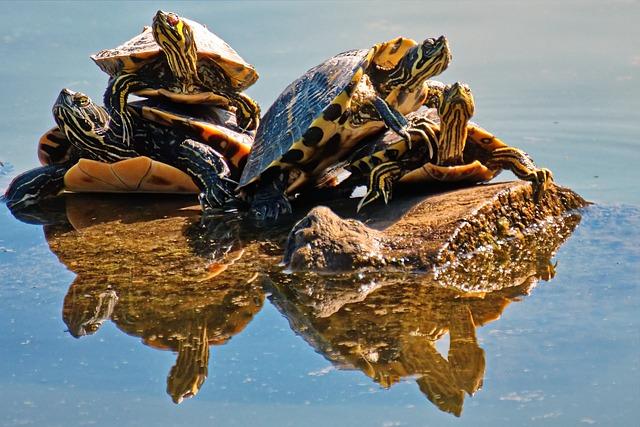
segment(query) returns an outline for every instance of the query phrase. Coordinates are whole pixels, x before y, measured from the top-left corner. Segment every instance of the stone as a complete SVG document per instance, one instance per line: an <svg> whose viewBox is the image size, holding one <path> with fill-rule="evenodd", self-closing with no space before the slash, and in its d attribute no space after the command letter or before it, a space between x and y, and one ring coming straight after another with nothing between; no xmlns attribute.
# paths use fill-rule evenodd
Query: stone
<svg viewBox="0 0 640 427"><path fill-rule="evenodd" d="M532 228L554 219L560 221L564 214L589 204L572 190L553 185L539 200L535 200L529 182L512 182L474 186L428 196L400 208L391 206L389 212L379 211L370 218L367 225L353 219L343 219L325 207L314 208L293 227L285 246L284 264L292 271L336 272L385 266L421 271L450 267L482 248L487 252L499 252L500 246L517 244L526 240L526 236Z"/></svg>
<svg viewBox="0 0 640 427"><path fill-rule="evenodd" d="M286 245L283 262L293 271L307 270L332 272L347 271L363 266L377 265L381 263L382 257L380 250L380 233L366 226L362 222L351 219L342 219L327 207L319 206L314 208L301 220L296 223L289 234Z"/></svg>

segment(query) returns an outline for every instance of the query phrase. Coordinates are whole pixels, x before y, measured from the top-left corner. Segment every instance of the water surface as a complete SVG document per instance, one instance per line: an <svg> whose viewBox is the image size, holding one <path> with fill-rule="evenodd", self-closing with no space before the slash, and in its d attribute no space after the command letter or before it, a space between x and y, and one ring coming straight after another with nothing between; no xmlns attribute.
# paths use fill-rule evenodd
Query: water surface
<svg viewBox="0 0 640 427"><path fill-rule="evenodd" d="M488 2L321 3L304 2L154 3L5 3L0 39L2 98L0 105L0 161L9 165L0 170L0 187L4 188L14 174L36 165L35 141L53 124L50 108L60 88L69 87L99 99L107 79L87 57L92 52L121 43L147 25L157 8L173 10L207 24L259 70L262 79L248 92L266 108L287 84L315 64L336 53L403 34L417 39L446 33L455 57L441 81L463 80L472 86L477 104L475 120L510 143L529 152L539 165L553 169L556 180L597 204L584 210L576 230L551 258L556 277L545 276L542 268L510 291L468 300L453 293L439 293L403 278L410 286L399 288L393 278L335 310L290 293L291 279L230 267L211 280L218 267L211 260L223 253L229 263L239 248L232 232L218 246L201 237L197 212L176 210L194 201L176 198L162 202L110 199L102 205L83 198L52 208L47 227L20 222L0 206L0 326L0 425L247 425L342 425L633 425L639 414L640 376L639 261L640 197L637 189L639 152L640 5L632 1L594 2ZM190 390L197 395L174 404Z"/></svg>

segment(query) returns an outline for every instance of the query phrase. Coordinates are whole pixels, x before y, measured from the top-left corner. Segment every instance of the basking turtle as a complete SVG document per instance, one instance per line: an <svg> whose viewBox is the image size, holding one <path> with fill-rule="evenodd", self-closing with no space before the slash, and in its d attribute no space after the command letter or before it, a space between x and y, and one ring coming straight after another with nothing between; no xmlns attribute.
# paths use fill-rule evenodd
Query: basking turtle
<svg viewBox="0 0 640 427"><path fill-rule="evenodd" d="M264 116L238 187L250 199L252 216L257 219L275 219L279 214L292 212L287 196L292 195L312 177L317 176L328 166L346 157L357 142L366 136L381 130L386 125L402 137L410 139L404 115L419 108L429 97L429 90L425 80L446 70L451 58L447 40L443 35L437 39L430 38L421 43L401 37L375 45L370 49L349 51L333 57L310 70L287 87Z"/></svg>
<svg viewBox="0 0 640 427"><path fill-rule="evenodd" d="M258 74L252 65L248 64L234 49L204 26L198 23L169 12L158 11L154 17L152 27L145 27L142 33L114 49L102 50L91 57L101 69L111 76L104 98L106 110L115 117L123 116L123 137L126 143L132 130L126 106L127 98L130 93L145 97L160 97L181 103L209 103L227 108L231 106L235 108L239 126L246 130L254 130L258 126L260 110L257 104L241 91L252 85L258 78Z"/></svg>
<svg viewBox="0 0 640 427"><path fill-rule="evenodd" d="M13 180L4 196L8 206L15 210L37 203L40 199L56 195L65 188L78 191L120 192L125 191L168 192L200 192L200 201L203 208L218 207L231 197L250 149L252 137L233 129L233 117L228 111L209 106L178 106L149 101L141 101L129 105L134 122L134 132L131 145L122 144L121 130L102 107L97 106L84 94L63 88L53 108L53 114L58 126L43 136L40 141L39 156L44 166L23 173Z"/></svg>
<svg viewBox="0 0 640 427"><path fill-rule="evenodd" d="M433 82L429 85L435 93L440 89L439 108L423 108L407 116L412 145L389 130L365 142L363 146L354 152L351 160L346 167L356 181L361 176L368 176L368 192L360 201L358 209L378 199L388 202L392 195L392 188L395 183L420 184L431 182L480 182L489 181L504 169L509 169L519 178L532 182L536 198L544 191L553 180L552 174L548 169L538 168L525 152L509 146L487 131L469 120L474 111L474 101L471 91L466 85L458 83L448 86Z"/></svg>

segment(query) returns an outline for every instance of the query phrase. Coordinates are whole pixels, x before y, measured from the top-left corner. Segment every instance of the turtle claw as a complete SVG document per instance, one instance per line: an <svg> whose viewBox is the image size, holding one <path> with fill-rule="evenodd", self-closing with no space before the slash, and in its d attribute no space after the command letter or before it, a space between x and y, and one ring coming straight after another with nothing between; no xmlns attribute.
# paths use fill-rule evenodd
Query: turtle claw
<svg viewBox="0 0 640 427"><path fill-rule="evenodd" d="M532 180L533 192L533 197L536 202L540 201L543 196L551 187L554 181L552 172L548 169L542 168L538 169L534 172L534 179Z"/></svg>
<svg viewBox="0 0 640 427"><path fill-rule="evenodd" d="M280 216L292 213L292 208L290 203L283 194L283 197L260 200L254 200L251 206L250 213L251 217L258 222L276 221Z"/></svg>
<svg viewBox="0 0 640 427"><path fill-rule="evenodd" d="M223 185L216 183L208 188L199 195L199 201L204 212L208 214L211 213L221 213L228 200L233 198L233 194Z"/></svg>
<svg viewBox="0 0 640 427"><path fill-rule="evenodd" d="M381 197L385 200L385 204L387 203L388 197L382 192L378 190L373 190L375 191L370 191L362 198L358 204L356 210L358 214L361 210L361 209L373 202Z"/></svg>
<svg viewBox="0 0 640 427"><path fill-rule="evenodd" d="M370 173L369 184L369 188L367 193L359 203L357 207L357 213L365 206L380 198L382 198L387 205L392 196L392 189L393 183L401 176L401 168L396 162L386 162L375 167Z"/></svg>

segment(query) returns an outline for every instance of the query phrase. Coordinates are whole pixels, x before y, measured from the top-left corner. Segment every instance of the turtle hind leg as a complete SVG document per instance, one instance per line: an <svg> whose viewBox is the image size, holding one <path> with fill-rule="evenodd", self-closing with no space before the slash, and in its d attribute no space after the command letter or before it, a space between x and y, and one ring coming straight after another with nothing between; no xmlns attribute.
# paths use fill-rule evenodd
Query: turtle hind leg
<svg viewBox="0 0 640 427"><path fill-rule="evenodd" d="M383 199L386 205L392 196L392 187L394 182L400 179L403 170L397 162L385 162L373 168L370 173L367 194L362 198L357 207L358 212L365 206L379 199Z"/></svg>
<svg viewBox="0 0 640 427"><path fill-rule="evenodd" d="M187 173L194 181L201 191L199 199L204 212L208 212L212 210L221 209L229 199L234 198L234 191L237 183L229 178L230 172L224 157L211 147L205 144L190 139L186 139L181 143L177 149L177 167Z"/></svg>
<svg viewBox="0 0 640 427"><path fill-rule="evenodd" d="M285 180L280 176L272 177L269 170L261 179L251 198L249 214L252 219L259 222L269 222L277 220L280 216L292 213L292 207L285 193Z"/></svg>
<svg viewBox="0 0 640 427"><path fill-rule="evenodd" d="M511 170L518 178L532 182L534 198L538 201L543 193L549 189L553 180L553 176L550 170L545 168L538 168L530 157L523 151L513 147L508 146L495 149L491 153L491 158L487 161L487 165L492 168L498 168Z"/></svg>
<svg viewBox="0 0 640 427"><path fill-rule="evenodd" d="M69 162L65 163L49 165L33 169L23 173L14 178L1 200L6 202L8 208L13 212L26 208L37 203L43 199L55 196L63 190L64 186L64 176L71 166Z"/></svg>

